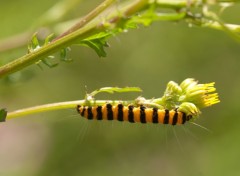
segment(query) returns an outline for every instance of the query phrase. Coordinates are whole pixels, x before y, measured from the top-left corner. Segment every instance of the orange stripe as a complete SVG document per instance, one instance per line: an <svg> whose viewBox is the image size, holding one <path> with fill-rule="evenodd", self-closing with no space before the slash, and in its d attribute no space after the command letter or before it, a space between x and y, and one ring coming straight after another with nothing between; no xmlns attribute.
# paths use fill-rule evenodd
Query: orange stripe
<svg viewBox="0 0 240 176"><path fill-rule="evenodd" d="M169 124L173 124L173 119L175 112L176 111L172 110L169 112Z"/></svg>
<svg viewBox="0 0 240 176"><path fill-rule="evenodd" d="M158 119L159 123L162 123L163 124L165 114L165 110L158 110Z"/></svg>
<svg viewBox="0 0 240 176"><path fill-rule="evenodd" d="M153 120L152 116L153 118L153 109L151 108L146 108L145 110L146 122L152 123L152 118Z"/></svg>
<svg viewBox="0 0 240 176"><path fill-rule="evenodd" d="M102 106L102 119L107 120L107 111L106 104Z"/></svg>
<svg viewBox="0 0 240 176"><path fill-rule="evenodd" d="M140 108L139 107L137 108L133 108L134 118L135 123L136 122L140 122Z"/></svg>
<svg viewBox="0 0 240 176"><path fill-rule="evenodd" d="M118 112L118 106L112 106L113 115L113 119L116 120L117 120Z"/></svg>
<svg viewBox="0 0 240 176"><path fill-rule="evenodd" d="M93 120L94 119L98 119L96 118L97 116L97 106L96 106L92 107Z"/></svg>
<svg viewBox="0 0 240 176"><path fill-rule="evenodd" d="M178 111L177 110L178 115L178 119L177 124L182 124L182 113Z"/></svg>

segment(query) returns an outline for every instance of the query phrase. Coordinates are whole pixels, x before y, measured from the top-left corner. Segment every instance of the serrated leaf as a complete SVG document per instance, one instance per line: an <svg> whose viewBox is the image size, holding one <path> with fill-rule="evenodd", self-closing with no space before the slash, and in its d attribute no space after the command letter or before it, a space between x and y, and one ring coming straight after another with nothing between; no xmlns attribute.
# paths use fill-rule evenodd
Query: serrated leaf
<svg viewBox="0 0 240 176"><path fill-rule="evenodd" d="M102 92L111 93L111 94L115 92L119 93L128 92L141 92L142 90L138 87L126 87L122 88L116 87L103 87L105 88L101 88L92 92L92 93L89 95L94 96L99 93Z"/></svg>
<svg viewBox="0 0 240 176"><path fill-rule="evenodd" d="M100 57L106 57L107 54L106 53L104 49L106 47L108 47L108 45L106 41L108 37L112 35L111 33L107 32L103 32L99 33L83 40L79 43L82 45L87 46L95 50L95 51L98 55Z"/></svg>
<svg viewBox="0 0 240 176"><path fill-rule="evenodd" d="M103 43L98 42L100 41L94 40L92 41L83 41L83 45L84 43L86 47L87 46L95 50L95 51L99 57L106 57L107 54L106 53L102 44Z"/></svg>
<svg viewBox="0 0 240 176"><path fill-rule="evenodd" d="M0 109L0 122L5 122L6 119L7 113L6 109Z"/></svg>
<svg viewBox="0 0 240 176"><path fill-rule="evenodd" d="M83 40L89 40L102 39L100 40L105 39L106 42L107 37L109 37L113 34L109 32L101 32L97 34L96 34L85 39Z"/></svg>

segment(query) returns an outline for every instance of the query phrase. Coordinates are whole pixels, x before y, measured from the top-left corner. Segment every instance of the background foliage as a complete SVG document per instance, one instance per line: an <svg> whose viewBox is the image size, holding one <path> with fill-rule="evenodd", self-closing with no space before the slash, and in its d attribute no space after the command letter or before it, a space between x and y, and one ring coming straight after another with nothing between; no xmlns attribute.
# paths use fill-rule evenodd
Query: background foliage
<svg viewBox="0 0 240 176"><path fill-rule="evenodd" d="M204 28L190 27L183 23L157 22L147 28L143 27L111 38L109 42L111 47L106 50L109 56L100 59L92 49L74 46L70 53L71 63L62 63L53 69L43 66L43 71L37 66L32 66L1 81L0 92L1 99L0 106L13 110L35 105L68 100L83 99L86 90L90 92L98 88L108 86L140 86L144 91L142 95L148 98L161 96L167 82L171 80L179 82L188 77L196 78L202 83L215 81L221 102L212 108L206 109L196 122L206 127L213 132L208 132L198 127L188 124L183 127L175 127L151 124L147 125L112 122L93 122L80 118L75 110L70 110L34 115L0 124L0 173L5 176L34 175L134 175L210 175L238 175L240 171L238 162L240 157L239 122L238 115L240 91L239 68L240 44L223 32ZM53 0L32 1L28 0L15 1L1 1L0 12L1 20L0 37L4 38L23 31L43 13L57 1ZM83 1L83 3L70 12L65 18L82 15L97 5L99 1ZM27 53L27 47L0 53L1 63ZM239 11L240 5L225 10L222 18L230 22L240 23L236 16ZM129 93L112 95L102 94L98 98L111 99L123 99L134 98L140 94Z"/></svg>

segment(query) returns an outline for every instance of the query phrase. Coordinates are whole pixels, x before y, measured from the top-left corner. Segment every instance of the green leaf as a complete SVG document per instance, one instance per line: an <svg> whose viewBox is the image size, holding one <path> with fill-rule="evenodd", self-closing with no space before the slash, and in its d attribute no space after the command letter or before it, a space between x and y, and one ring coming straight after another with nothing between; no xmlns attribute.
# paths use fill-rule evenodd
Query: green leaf
<svg viewBox="0 0 240 176"><path fill-rule="evenodd" d="M116 87L106 87L99 89L99 91L104 92L112 93L116 92L120 93L125 92L141 92L142 90L138 87L126 87L122 88Z"/></svg>
<svg viewBox="0 0 240 176"><path fill-rule="evenodd" d="M35 49L40 48L39 41L37 37L37 33L34 33L31 39L31 41L28 46L28 53L30 53L34 51Z"/></svg>
<svg viewBox="0 0 240 176"><path fill-rule="evenodd" d="M0 122L5 122L7 114L7 113L6 109L1 109L0 112Z"/></svg>
<svg viewBox="0 0 240 176"><path fill-rule="evenodd" d="M53 63L49 60L52 59L54 59L54 56L48 56L47 58L43 59L41 59L42 62L50 68L52 68L58 66L58 63Z"/></svg>
<svg viewBox="0 0 240 176"><path fill-rule="evenodd" d="M45 45L49 44L54 35L55 34L51 34L49 35L45 38L44 45Z"/></svg>
<svg viewBox="0 0 240 176"><path fill-rule="evenodd" d="M35 33L32 38L31 43L32 43L32 47L33 49L39 46L39 41L37 37L37 33Z"/></svg>
<svg viewBox="0 0 240 176"><path fill-rule="evenodd" d="M141 92L142 90L138 87L126 87L122 88L116 87L103 87L105 88L101 88L97 90L96 90L89 94L89 95L94 96L99 93L102 92L111 93L118 92L116 93L131 92Z"/></svg>
<svg viewBox="0 0 240 176"><path fill-rule="evenodd" d="M109 46L106 41L108 37L109 37L114 34L108 32L101 32L97 34L85 39L80 42L81 45L87 46L95 50L95 51L98 55L100 57L106 57L107 54L106 53L104 49L104 48Z"/></svg>

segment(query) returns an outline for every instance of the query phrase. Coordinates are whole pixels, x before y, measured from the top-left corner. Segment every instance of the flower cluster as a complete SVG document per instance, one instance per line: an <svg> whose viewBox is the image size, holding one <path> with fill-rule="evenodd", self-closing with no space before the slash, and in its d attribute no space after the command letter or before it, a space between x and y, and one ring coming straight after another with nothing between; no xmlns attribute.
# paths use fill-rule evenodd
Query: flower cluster
<svg viewBox="0 0 240 176"><path fill-rule="evenodd" d="M217 90L216 89L214 86L215 83L214 82L205 84L197 84L199 83L195 80L190 78L185 80L180 84L180 86L182 90L182 94L179 98L179 101L182 102L190 102L194 104L200 109L206 107L208 107L212 105L220 102L219 98L217 93L213 93Z"/></svg>
<svg viewBox="0 0 240 176"><path fill-rule="evenodd" d="M217 90L214 86L215 83L213 81L212 83L200 84L195 80L191 78L188 78L183 81L180 85L172 81L169 82L162 98L156 99L153 102L157 104L161 104L164 108L169 109L174 109L179 108L177 109L189 115L196 116L200 115L200 109L213 105L220 102L218 95L215 91Z"/></svg>

